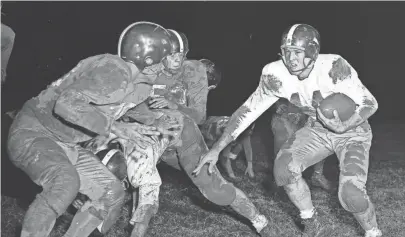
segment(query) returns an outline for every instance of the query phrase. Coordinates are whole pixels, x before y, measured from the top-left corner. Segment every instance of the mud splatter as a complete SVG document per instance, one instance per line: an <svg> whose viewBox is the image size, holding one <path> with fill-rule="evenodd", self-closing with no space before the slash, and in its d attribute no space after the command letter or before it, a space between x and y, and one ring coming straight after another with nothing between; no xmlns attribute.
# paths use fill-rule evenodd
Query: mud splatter
<svg viewBox="0 0 405 237"><path fill-rule="evenodd" d="M229 120L227 128L226 128L224 133L230 134L237 129L245 118L247 114L251 112L251 111L247 106L243 105L237 110L236 110Z"/></svg>
<svg viewBox="0 0 405 237"><path fill-rule="evenodd" d="M317 108L322 100L324 99L322 95L318 89L317 91L315 91L313 92L312 101L312 106L315 108Z"/></svg>
<svg viewBox="0 0 405 237"><path fill-rule="evenodd" d="M340 57L332 63L332 67L329 73L330 78L332 78L334 84L336 84L338 80L341 81L342 81L350 77L351 75L351 69L349 65L343 58Z"/></svg>
<svg viewBox="0 0 405 237"><path fill-rule="evenodd" d="M265 87L269 90L276 93L280 93L280 89L282 86L282 82L277 77L272 74L267 74L269 75L263 75L261 76L261 80L262 80Z"/></svg>

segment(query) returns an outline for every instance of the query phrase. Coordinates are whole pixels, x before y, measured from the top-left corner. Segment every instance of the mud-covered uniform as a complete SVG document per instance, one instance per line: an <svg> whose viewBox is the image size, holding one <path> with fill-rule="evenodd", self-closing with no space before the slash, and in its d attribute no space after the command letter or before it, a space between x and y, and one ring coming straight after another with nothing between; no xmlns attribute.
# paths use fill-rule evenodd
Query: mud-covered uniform
<svg viewBox="0 0 405 237"><path fill-rule="evenodd" d="M258 88L236 112L232 115L230 123L225 132L235 138L251 124L258 117L280 98L285 98L302 110L309 118L304 127L298 131L282 145L275 161L274 172L276 183L280 186L294 183L302 174L304 170L332 154L336 153L340 163L339 192L339 200L344 208L353 213L365 212L371 204L365 189L369 162L369 153L372 137L371 127L367 121L343 134L336 134L327 129L316 120L316 109L320 101L327 96L337 92L344 93L354 100L358 106L356 112L364 118L368 118L378 107L377 102L373 96L360 81L356 71L340 55L326 54L320 54L308 78L302 81L298 80L296 76L291 75L281 60L269 64L264 67Z"/></svg>
<svg viewBox="0 0 405 237"><path fill-rule="evenodd" d="M50 85L37 96L26 102L21 110L17 115L10 129L8 144L8 149L11 161L19 168L23 170L35 183L43 187L43 191L39 194L31 205L25 217L21 236L48 236L57 217L61 215L72 202L79 191L91 198L91 204L87 210L81 210L77 216L87 212L87 218L95 217L93 223L105 221L100 231L106 232L116 220L123 204L124 190L117 178L107 169L93 153L80 147L77 143L88 140L96 135L109 135L112 123L130 108L148 97L150 86L141 82L149 79L141 74L135 81L131 75L131 69L122 59L115 55L105 54L84 59L68 73ZM83 228L82 223L72 223L72 232L68 232L65 236L69 236Z"/></svg>
<svg viewBox="0 0 405 237"><path fill-rule="evenodd" d="M163 96L167 99L174 102L178 105L178 110L193 119L198 125L205 121L206 117L206 111L208 91L208 83L205 66L200 62L196 60L185 60L180 70L180 71L174 74L167 73L163 73L158 76L154 83L153 96Z"/></svg>
<svg viewBox="0 0 405 237"><path fill-rule="evenodd" d="M208 174L208 167L204 167L202 172L197 176L191 174L198 164L202 155L208 152L208 148L201 133L197 124L203 121L206 115L206 103L208 90L205 66L200 61L187 60L179 73L172 76L164 74L160 75L154 83L152 96L162 96L179 104L179 110L163 109L151 109L144 103L130 110L126 115L137 121L150 125L157 126L165 126L166 121L176 121L181 124L181 129L177 136L171 139L169 143L161 142L161 146L155 153L165 150L160 160L179 170L184 170L191 180L199 189L204 196L209 200L218 205L229 205L236 211L254 223L262 221L264 217L260 215L255 207L242 192L224 179L216 167L212 175ZM140 210L136 210L131 222L142 222L142 205L138 205ZM157 117L154 113L158 113L161 117ZM156 202L150 199L149 203ZM162 140L166 138L159 138Z"/></svg>
<svg viewBox="0 0 405 237"><path fill-rule="evenodd" d="M15 33L11 28L7 26L2 23L1 26L1 84L2 82L3 84L6 79L6 71L7 67L12 51L14 44L15 37Z"/></svg>

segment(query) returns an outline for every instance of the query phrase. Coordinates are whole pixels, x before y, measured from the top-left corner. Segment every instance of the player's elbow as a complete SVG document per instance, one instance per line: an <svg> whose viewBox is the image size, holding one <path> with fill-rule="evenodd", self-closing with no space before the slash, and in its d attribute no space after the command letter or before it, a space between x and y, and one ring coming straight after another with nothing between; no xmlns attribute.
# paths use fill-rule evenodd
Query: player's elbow
<svg viewBox="0 0 405 237"><path fill-rule="evenodd" d="M378 109L379 104L378 103L375 97L373 96L371 96L372 98L369 104L370 104L371 113L374 114Z"/></svg>
<svg viewBox="0 0 405 237"><path fill-rule="evenodd" d="M76 96L74 96L74 92L69 91L65 91L67 92L62 93L56 101L54 108L54 113L64 119L68 121L70 121L73 114L74 106L74 98L76 98Z"/></svg>
<svg viewBox="0 0 405 237"><path fill-rule="evenodd" d="M374 100L375 103L374 104L373 109L374 107L373 113L374 113L378 110L379 106L379 105L377 101L378 100Z"/></svg>
<svg viewBox="0 0 405 237"><path fill-rule="evenodd" d="M196 114L195 118L194 119L197 125L201 125L204 121L206 116L204 115L206 114Z"/></svg>

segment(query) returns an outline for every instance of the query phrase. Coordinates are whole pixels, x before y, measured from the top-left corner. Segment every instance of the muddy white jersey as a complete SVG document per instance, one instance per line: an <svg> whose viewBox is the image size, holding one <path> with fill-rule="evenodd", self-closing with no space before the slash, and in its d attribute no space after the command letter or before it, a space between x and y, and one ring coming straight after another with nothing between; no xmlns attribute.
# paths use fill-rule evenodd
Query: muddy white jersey
<svg viewBox="0 0 405 237"><path fill-rule="evenodd" d="M309 76L303 80L299 80L297 76L291 75L282 60L277 61L267 64L263 69L259 85L253 94L247 100L233 115L227 131L234 139L265 111L280 98L288 99L292 103L301 108L304 113L316 119L316 109L322 99L333 93L343 93L350 97L357 105L357 113L364 117L368 117L368 113L374 109L377 105L375 98L361 82L356 71L345 59L338 55L332 54L320 54L317 59Z"/></svg>

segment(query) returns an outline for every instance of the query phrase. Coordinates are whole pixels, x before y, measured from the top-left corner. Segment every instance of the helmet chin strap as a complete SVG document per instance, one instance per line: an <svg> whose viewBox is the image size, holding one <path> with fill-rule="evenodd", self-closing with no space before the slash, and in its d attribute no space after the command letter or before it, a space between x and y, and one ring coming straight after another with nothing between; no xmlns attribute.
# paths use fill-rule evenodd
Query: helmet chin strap
<svg viewBox="0 0 405 237"><path fill-rule="evenodd" d="M303 66L305 67L304 68L297 70L291 72L300 72L300 74L298 76L302 74L305 70L309 68L312 63L313 61L314 63L314 59L310 58L310 60L308 64ZM283 55L279 53L279 57L280 55L285 65L287 66L287 65L284 55ZM305 62L304 63L305 65Z"/></svg>

